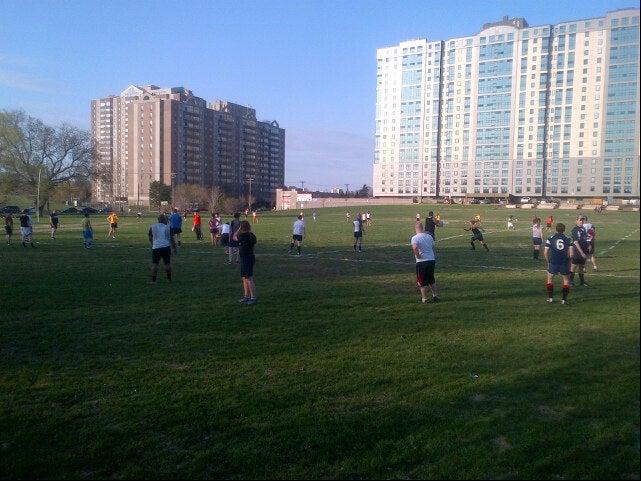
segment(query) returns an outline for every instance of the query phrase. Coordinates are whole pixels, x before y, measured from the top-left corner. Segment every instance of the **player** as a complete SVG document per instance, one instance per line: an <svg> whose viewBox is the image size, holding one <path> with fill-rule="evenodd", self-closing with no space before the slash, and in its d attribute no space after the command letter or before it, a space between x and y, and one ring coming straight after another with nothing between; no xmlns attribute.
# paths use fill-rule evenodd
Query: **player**
<svg viewBox="0 0 641 481"><path fill-rule="evenodd" d="M346 212L346 220L349 224L350 220L350 216L351 218L350 212Z"/></svg>
<svg viewBox="0 0 641 481"><path fill-rule="evenodd" d="M256 236L251 231L251 225L246 221L241 221L238 230L234 232L234 237L238 239L239 246L240 268L240 272L243 284L244 295L240 302L246 305L252 305L257 302L256 289L253 277L253 273L255 262L254 248L257 242Z"/></svg>
<svg viewBox="0 0 641 481"><path fill-rule="evenodd" d="M82 228L84 243L84 247L87 249L91 248L93 239L93 231L89 217L89 213L85 213L84 218L82 222Z"/></svg>
<svg viewBox="0 0 641 481"><path fill-rule="evenodd" d="M33 242L33 229L31 216L28 213L28 209L24 209L22 214L19 219L20 220L22 243L23 247L25 247L28 242L32 248L36 248Z"/></svg>
<svg viewBox="0 0 641 481"><path fill-rule="evenodd" d="M317 215L316 211L313 211L312 215L314 223L315 221L316 223Z"/></svg>
<svg viewBox="0 0 641 481"><path fill-rule="evenodd" d="M211 246L218 245L218 233L219 227L218 220L215 213L211 212L211 217L208 222L208 226L210 234L211 240Z"/></svg>
<svg viewBox="0 0 641 481"><path fill-rule="evenodd" d="M107 216L107 220L109 225L109 230L107 234L107 238L111 236L114 240L116 237L116 231L118 227L118 221L119 219L117 214L113 211Z"/></svg>
<svg viewBox="0 0 641 481"><path fill-rule="evenodd" d="M358 246L358 252L362 252L362 239L364 232L363 227L363 223L361 213L358 213L353 223L354 231L354 241L353 248L356 253Z"/></svg>
<svg viewBox="0 0 641 481"><path fill-rule="evenodd" d="M489 249L487 245L484 240L483 234L484 230L482 229L480 220L477 220L476 217L469 221L469 227L463 229L466 231L471 231L472 233L471 241L470 242L472 250L475 250L475 241L479 241L489 253Z"/></svg>
<svg viewBox="0 0 641 481"><path fill-rule="evenodd" d="M366 224L367 226L371 226L372 220L372 216L370 211L367 211L366 214Z"/></svg>
<svg viewBox="0 0 641 481"><path fill-rule="evenodd" d="M200 215L199 210L195 210L193 214L193 222L192 231L194 231L196 235L196 239L199 240L203 240L202 229L202 220Z"/></svg>
<svg viewBox="0 0 641 481"><path fill-rule="evenodd" d="M170 233L175 244L177 240L177 245L181 247L181 238L183 218L180 214L178 208L174 207L173 211L169 218Z"/></svg>
<svg viewBox="0 0 641 481"><path fill-rule="evenodd" d="M584 227L586 230L588 239L589 247L589 259L592 264L594 271L598 271L595 256L595 227L592 223L588 222L587 216L584 216Z"/></svg>
<svg viewBox="0 0 641 481"><path fill-rule="evenodd" d="M515 230L515 228L514 224L515 220L513 215L510 215L507 221L507 230Z"/></svg>
<svg viewBox="0 0 641 481"><path fill-rule="evenodd" d="M480 214L477 214L474 216L474 220L479 223L481 222L481 218Z"/></svg>
<svg viewBox="0 0 641 481"><path fill-rule="evenodd" d="M54 209L54 211L50 213L50 221L51 235L51 239L55 240L57 231L58 230L59 220L57 212Z"/></svg>
<svg viewBox="0 0 641 481"><path fill-rule="evenodd" d="M289 250L289 253L291 256L295 243L297 247L297 255L300 256L301 254L301 248L303 237L305 234L305 224L302 216L299 215L293 225L293 232L292 239Z"/></svg>
<svg viewBox="0 0 641 481"><path fill-rule="evenodd" d="M252 211L252 222L255 224L258 220L257 216L257 212L256 211Z"/></svg>
<svg viewBox="0 0 641 481"><path fill-rule="evenodd" d="M240 212L236 212L233 219L230 224L229 244L228 255L228 264L239 263L239 245L238 240L236 234L240 227L240 216L241 216Z"/></svg>
<svg viewBox="0 0 641 481"><path fill-rule="evenodd" d="M571 258L571 271L570 276L571 286L575 285L574 280L576 272L578 271L581 286L587 286L584 277L586 260L589 252L589 246L587 238L587 233L583 225L584 225L583 217L579 216L576 221L576 225L571 232L573 244L573 254Z"/></svg>
<svg viewBox="0 0 641 481"><path fill-rule="evenodd" d="M563 280L562 295L562 299L561 304L566 305L570 287L570 282L569 278L570 272L568 264L573 252L572 240L565 236L564 233L566 228L564 224L560 223L556 227L556 234L547 239L544 250L544 258L548 263L546 288L548 295L547 302L552 304L554 291L553 280L555 275L560 274Z"/></svg>
<svg viewBox="0 0 641 481"><path fill-rule="evenodd" d="M541 224L541 219L537 217L533 218L532 230L533 254L533 260L538 260L540 253L540 248L543 243L542 239L543 235Z"/></svg>
<svg viewBox="0 0 641 481"><path fill-rule="evenodd" d="M551 215L549 215L546 220L546 230L549 231L553 228L552 227L554 221L554 217Z"/></svg>
<svg viewBox="0 0 641 481"><path fill-rule="evenodd" d="M417 213L415 219L416 222L419 223L421 219L420 213Z"/></svg>
<svg viewBox="0 0 641 481"><path fill-rule="evenodd" d="M434 275L436 257L434 240L430 234L424 231L423 223L418 222L415 226L415 234L411 239L411 246L415 257L417 285L419 287L421 295L421 303L425 304L429 303L427 292L428 286L431 291L433 303L439 301L438 290Z"/></svg>
<svg viewBox="0 0 641 481"><path fill-rule="evenodd" d="M7 245L11 245L11 239L13 232L13 227L14 221L12 215L9 213L4 216L5 228L5 232Z"/></svg>
<svg viewBox="0 0 641 481"><path fill-rule="evenodd" d="M151 279L152 283L156 282L160 259L162 259L164 264L167 280L172 281L171 256L172 250L176 253L176 245L171 233L167 218L163 213L158 218L158 223L154 224L149 228L148 235L149 240L152 245L152 256Z"/></svg>
<svg viewBox="0 0 641 481"><path fill-rule="evenodd" d="M425 227L424 231L430 235L435 242L436 237L435 233L436 227L442 227L443 223L438 215L434 215L433 211L429 211L428 216L426 220Z"/></svg>
<svg viewBox="0 0 641 481"><path fill-rule="evenodd" d="M230 224L228 223L223 223L221 229L221 243L223 246L225 255L229 255L229 248L230 228Z"/></svg>

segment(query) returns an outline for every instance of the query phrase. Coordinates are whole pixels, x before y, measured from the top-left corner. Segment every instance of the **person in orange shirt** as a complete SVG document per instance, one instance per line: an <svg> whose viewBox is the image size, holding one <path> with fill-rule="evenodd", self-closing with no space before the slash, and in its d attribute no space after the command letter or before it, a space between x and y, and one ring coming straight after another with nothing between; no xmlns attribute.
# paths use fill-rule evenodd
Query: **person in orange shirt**
<svg viewBox="0 0 641 481"><path fill-rule="evenodd" d="M551 230L554 219L552 215L549 215L547 219L546 220L546 230Z"/></svg>
<svg viewBox="0 0 641 481"><path fill-rule="evenodd" d="M203 239L202 230L202 222L201 217L198 210L197 209L194 213L193 218L193 225L192 230L196 233L196 237L198 241Z"/></svg>
<svg viewBox="0 0 641 481"><path fill-rule="evenodd" d="M116 235L116 231L118 227L118 221L119 219L116 213L112 211L110 215L107 218L107 219L109 226L109 230L107 236L106 235L107 238L111 236L114 240Z"/></svg>

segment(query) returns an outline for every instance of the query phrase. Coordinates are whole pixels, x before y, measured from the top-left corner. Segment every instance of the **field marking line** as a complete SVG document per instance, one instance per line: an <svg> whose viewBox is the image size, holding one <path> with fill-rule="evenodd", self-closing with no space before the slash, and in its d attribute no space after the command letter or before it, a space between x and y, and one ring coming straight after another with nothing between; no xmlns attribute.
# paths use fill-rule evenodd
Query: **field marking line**
<svg viewBox="0 0 641 481"><path fill-rule="evenodd" d="M628 238L635 233L639 231L639 227L633 231L629 233L628 234L617 241L609 247L600 252L600 256L608 252L616 247L623 241Z"/></svg>

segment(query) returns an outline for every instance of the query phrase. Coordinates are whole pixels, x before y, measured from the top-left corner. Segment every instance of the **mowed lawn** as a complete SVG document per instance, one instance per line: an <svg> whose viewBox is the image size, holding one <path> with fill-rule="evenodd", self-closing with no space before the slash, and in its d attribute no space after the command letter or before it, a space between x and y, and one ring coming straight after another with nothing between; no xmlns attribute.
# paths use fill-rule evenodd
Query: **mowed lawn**
<svg viewBox="0 0 641 481"><path fill-rule="evenodd" d="M153 219L121 218L118 240L105 240L106 220L95 217L96 244L93 250L83 250L78 217L63 217L58 240L49 240L44 223L36 229L37 249L0 245L2 300L0 331L0 477L5 478L457 478L639 479L639 214L586 212L597 227L598 272L586 274L590 287L572 289L569 306L546 303L544 261L532 260L530 220L535 211L498 209L488 206L434 206L448 223L438 231L437 280L443 289L441 304L419 305L409 241L417 206L372 207L374 225L366 230L362 255L352 252L352 230L343 209L319 209L316 223L306 210L307 236L301 258L286 255L296 211L265 214L254 228L258 239L255 277L259 301L254 307L237 304L242 292L237 265L226 265L222 250L196 240L188 228L174 266L173 283L160 276L156 286L149 283L150 252L146 232ZM478 212L482 216L490 251L472 251L462 222ZM555 218L572 228L577 211L554 211ZM509 213L517 215L516 231L504 231ZM423 217L431 207L420 206Z"/></svg>

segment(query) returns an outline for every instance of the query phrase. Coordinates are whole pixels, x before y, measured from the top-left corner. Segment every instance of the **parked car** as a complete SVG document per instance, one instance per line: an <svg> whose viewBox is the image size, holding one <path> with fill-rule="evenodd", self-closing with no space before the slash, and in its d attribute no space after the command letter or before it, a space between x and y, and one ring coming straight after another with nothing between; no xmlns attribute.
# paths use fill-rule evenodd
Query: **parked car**
<svg viewBox="0 0 641 481"><path fill-rule="evenodd" d="M36 215L37 211L36 208L27 208L29 209L25 209L27 210L27 214L32 215Z"/></svg>
<svg viewBox="0 0 641 481"><path fill-rule="evenodd" d="M480 201L479 199L479 204L489 204L492 202L488 199L481 199Z"/></svg>
<svg viewBox="0 0 641 481"><path fill-rule="evenodd" d="M0 208L0 214L19 214L21 211L19 207L13 205L9 205L4 207Z"/></svg>
<svg viewBox="0 0 641 481"><path fill-rule="evenodd" d="M470 200L470 204L480 204L480 200L476 198L474 198Z"/></svg>
<svg viewBox="0 0 641 481"><path fill-rule="evenodd" d="M59 215L75 215L80 213L80 212L77 208L73 207L69 207L59 212Z"/></svg>
<svg viewBox="0 0 641 481"><path fill-rule="evenodd" d="M521 197L520 201L522 204L526 204L531 202L531 198L529 197Z"/></svg>
<svg viewBox="0 0 641 481"><path fill-rule="evenodd" d="M99 210L89 207L83 207L80 211L80 213L84 215L87 214L91 214L91 215L99 213Z"/></svg>

